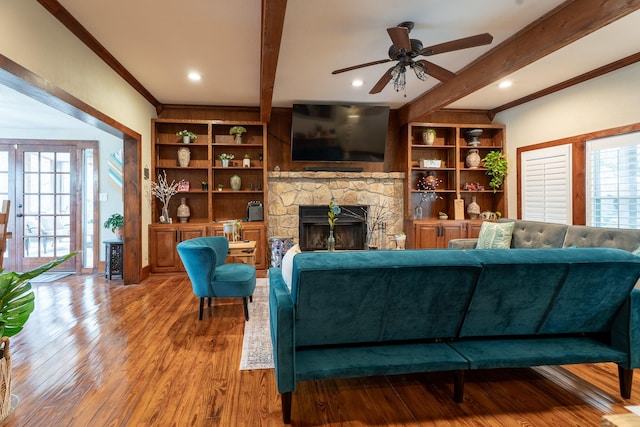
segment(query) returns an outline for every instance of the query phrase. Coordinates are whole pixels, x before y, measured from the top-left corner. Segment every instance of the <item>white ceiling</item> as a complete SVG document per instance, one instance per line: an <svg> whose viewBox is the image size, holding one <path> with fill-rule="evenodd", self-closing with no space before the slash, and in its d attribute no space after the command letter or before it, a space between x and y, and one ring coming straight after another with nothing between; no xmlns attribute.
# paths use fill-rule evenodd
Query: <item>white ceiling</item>
<svg viewBox="0 0 640 427"><path fill-rule="evenodd" d="M307 0L288 0L273 95L273 107L290 107L293 102L342 102L382 104L397 108L415 99L439 82L432 78L422 82L408 72L406 94L394 92L391 84L376 96L367 93L391 64L381 64L336 75L331 74L332 70L386 58L391 41L385 29L408 20L416 22L410 36L421 40L425 46L486 32L494 36L493 44L432 56L429 60L455 73L526 26L561 4L563 0ZM178 2L155 0L58 0L161 104L260 106L260 40L261 0L182 0ZM515 83L509 90L498 90L497 82L459 100L447 107L490 109L640 51L640 10L508 76ZM5 116L8 99L5 91L0 91L0 118ZM186 78L189 70L202 73L202 81L194 83ZM361 88L351 87L351 81L358 78L365 82ZM20 109L14 102L11 107L12 123ZM35 107L29 106L28 114L33 115Z"/></svg>

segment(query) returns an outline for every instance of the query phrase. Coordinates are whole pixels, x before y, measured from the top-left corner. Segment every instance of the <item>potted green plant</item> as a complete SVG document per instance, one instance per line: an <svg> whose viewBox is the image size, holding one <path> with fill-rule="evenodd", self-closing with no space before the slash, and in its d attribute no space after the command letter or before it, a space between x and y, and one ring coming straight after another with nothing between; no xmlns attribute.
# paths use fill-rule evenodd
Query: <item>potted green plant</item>
<svg viewBox="0 0 640 427"><path fill-rule="evenodd" d="M5 272L0 268L0 337L2 337L2 346L0 350L0 389L7 392L0 395L0 422L10 414L12 404L11 389L11 359L9 347L10 339L21 331L35 308L35 297L30 280L55 267L77 254L77 252L72 252L55 260L23 273Z"/></svg>
<svg viewBox="0 0 640 427"><path fill-rule="evenodd" d="M229 161L235 158L235 157L233 154L223 153L219 155L219 159L220 159L222 163L222 167L228 167L229 165Z"/></svg>
<svg viewBox="0 0 640 427"><path fill-rule="evenodd" d="M486 174L492 177L488 185L494 190L494 194L498 190L503 183L505 177L506 177L508 166L508 162L503 152L499 151L490 151L483 160L485 169L487 169Z"/></svg>
<svg viewBox="0 0 640 427"><path fill-rule="evenodd" d="M223 191L223 184L218 184L217 189L218 187L218 191Z"/></svg>
<svg viewBox="0 0 640 427"><path fill-rule="evenodd" d="M230 135L234 135L235 137L235 141L238 145L242 143L242 134L247 132L246 128L242 126L234 126L229 130Z"/></svg>
<svg viewBox="0 0 640 427"><path fill-rule="evenodd" d="M197 135L194 133L190 131L186 130L182 130L178 132L177 131L176 136L180 136L183 138L183 142L186 143L195 142L197 139Z"/></svg>
<svg viewBox="0 0 640 427"><path fill-rule="evenodd" d="M438 214L439 219L443 220L447 220L448 218L448 214L444 212L440 211Z"/></svg>
<svg viewBox="0 0 640 427"><path fill-rule="evenodd" d="M105 229L110 229L116 236L117 240L122 240L122 229L124 226L124 217L120 214L114 213L105 221L103 225Z"/></svg>

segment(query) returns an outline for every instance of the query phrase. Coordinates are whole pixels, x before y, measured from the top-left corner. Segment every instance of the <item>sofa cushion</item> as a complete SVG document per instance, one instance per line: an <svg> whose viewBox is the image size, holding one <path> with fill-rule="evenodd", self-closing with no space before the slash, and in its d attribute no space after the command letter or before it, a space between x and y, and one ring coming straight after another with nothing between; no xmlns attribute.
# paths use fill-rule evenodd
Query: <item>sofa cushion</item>
<svg viewBox="0 0 640 427"><path fill-rule="evenodd" d="M476 249L509 249L511 245L512 234L514 223L507 222L503 223L483 222L480 230Z"/></svg>
<svg viewBox="0 0 640 427"><path fill-rule="evenodd" d="M288 289L291 290L291 286L293 265L293 257L301 252L299 244L296 244L287 251L282 259L281 268L283 279Z"/></svg>
<svg viewBox="0 0 640 427"><path fill-rule="evenodd" d="M476 250L467 252L484 265L479 277L459 337L503 336L535 334L544 320L551 304L563 284L569 268L568 262L562 259L561 254L569 255L565 249L514 249L509 251L499 250Z"/></svg>
<svg viewBox="0 0 640 427"><path fill-rule="evenodd" d="M570 226L567 231L566 238L564 242L565 247L571 246L582 247L601 247L622 249L631 252L640 247L640 230L592 227L586 226Z"/></svg>
<svg viewBox="0 0 640 427"><path fill-rule="evenodd" d="M512 248L526 248L524 249L538 248L542 249L547 248L562 248L567 232L568 226L563 224L558 224L543 222L506 219L500 219L498 223L507 222L514 222L511 245Z"/></svg>
<svg viewBox="0 0 640 427"><path fill-rule="evenodd" d="M308 346L365 343L371 343L390 340L412 340L454 337L459 329L474 285L480 272L480 264L471 257L469 251L427 250L406 251L355 251L333 252L304 252L295 256L293 264L292 293L296 319L295 334L296 346Z"/></svg>
<svg viewBox="0 0 640 427"><path fill-rule="evenodd" d="M615 315L633 288L640 274L640 259L628 252L619 249L601 248L578 248L562 250L570 253L570 268L562 288L556 296L543 325L538 332L542 334L557 334L577 332L600 332L608 330Z"/></svg>

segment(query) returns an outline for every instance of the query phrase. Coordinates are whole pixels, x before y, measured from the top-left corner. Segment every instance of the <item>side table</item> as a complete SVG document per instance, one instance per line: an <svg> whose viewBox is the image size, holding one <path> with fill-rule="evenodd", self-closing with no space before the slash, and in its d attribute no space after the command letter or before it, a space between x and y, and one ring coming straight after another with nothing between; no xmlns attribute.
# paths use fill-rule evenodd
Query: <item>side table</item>
<svg viewBox="0 0 640 427"><path fill-rule="evenodd" d="M255 249L256 245L256 241L240 241L238 242L229 242L229 257L234 258L236 262L250 265L255 266L256 258Z"/></svg>
<svg viewBox="0 0 640 427"><path fill-rule="evenodd" d="M123 241L119 240L109 240L104 242L106 250L105 269L105 277L111 280L113 276L119 276L120 279L123 279Z"/></svg>

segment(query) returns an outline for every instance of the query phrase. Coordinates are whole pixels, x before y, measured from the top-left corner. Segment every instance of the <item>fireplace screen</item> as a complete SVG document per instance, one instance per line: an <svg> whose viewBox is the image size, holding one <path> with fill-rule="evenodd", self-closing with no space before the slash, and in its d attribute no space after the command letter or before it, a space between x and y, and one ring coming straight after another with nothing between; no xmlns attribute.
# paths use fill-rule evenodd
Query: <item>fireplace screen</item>
<svg viewBox="0 0 640 427"><path fill-rule="evenodd" d="M327 240L329 236L328 211L328 205L303 205L299 207L299 237L301 250L306 251L323 250L327 249ZM352 217L345 215L343 211L338 217L334 230L334 237L336 241L335 250L361 250L365 248L366 234L366 223L361 219ZM350 206L340 206L358 214L368 207L363 205L354 205Z"/></svg>

